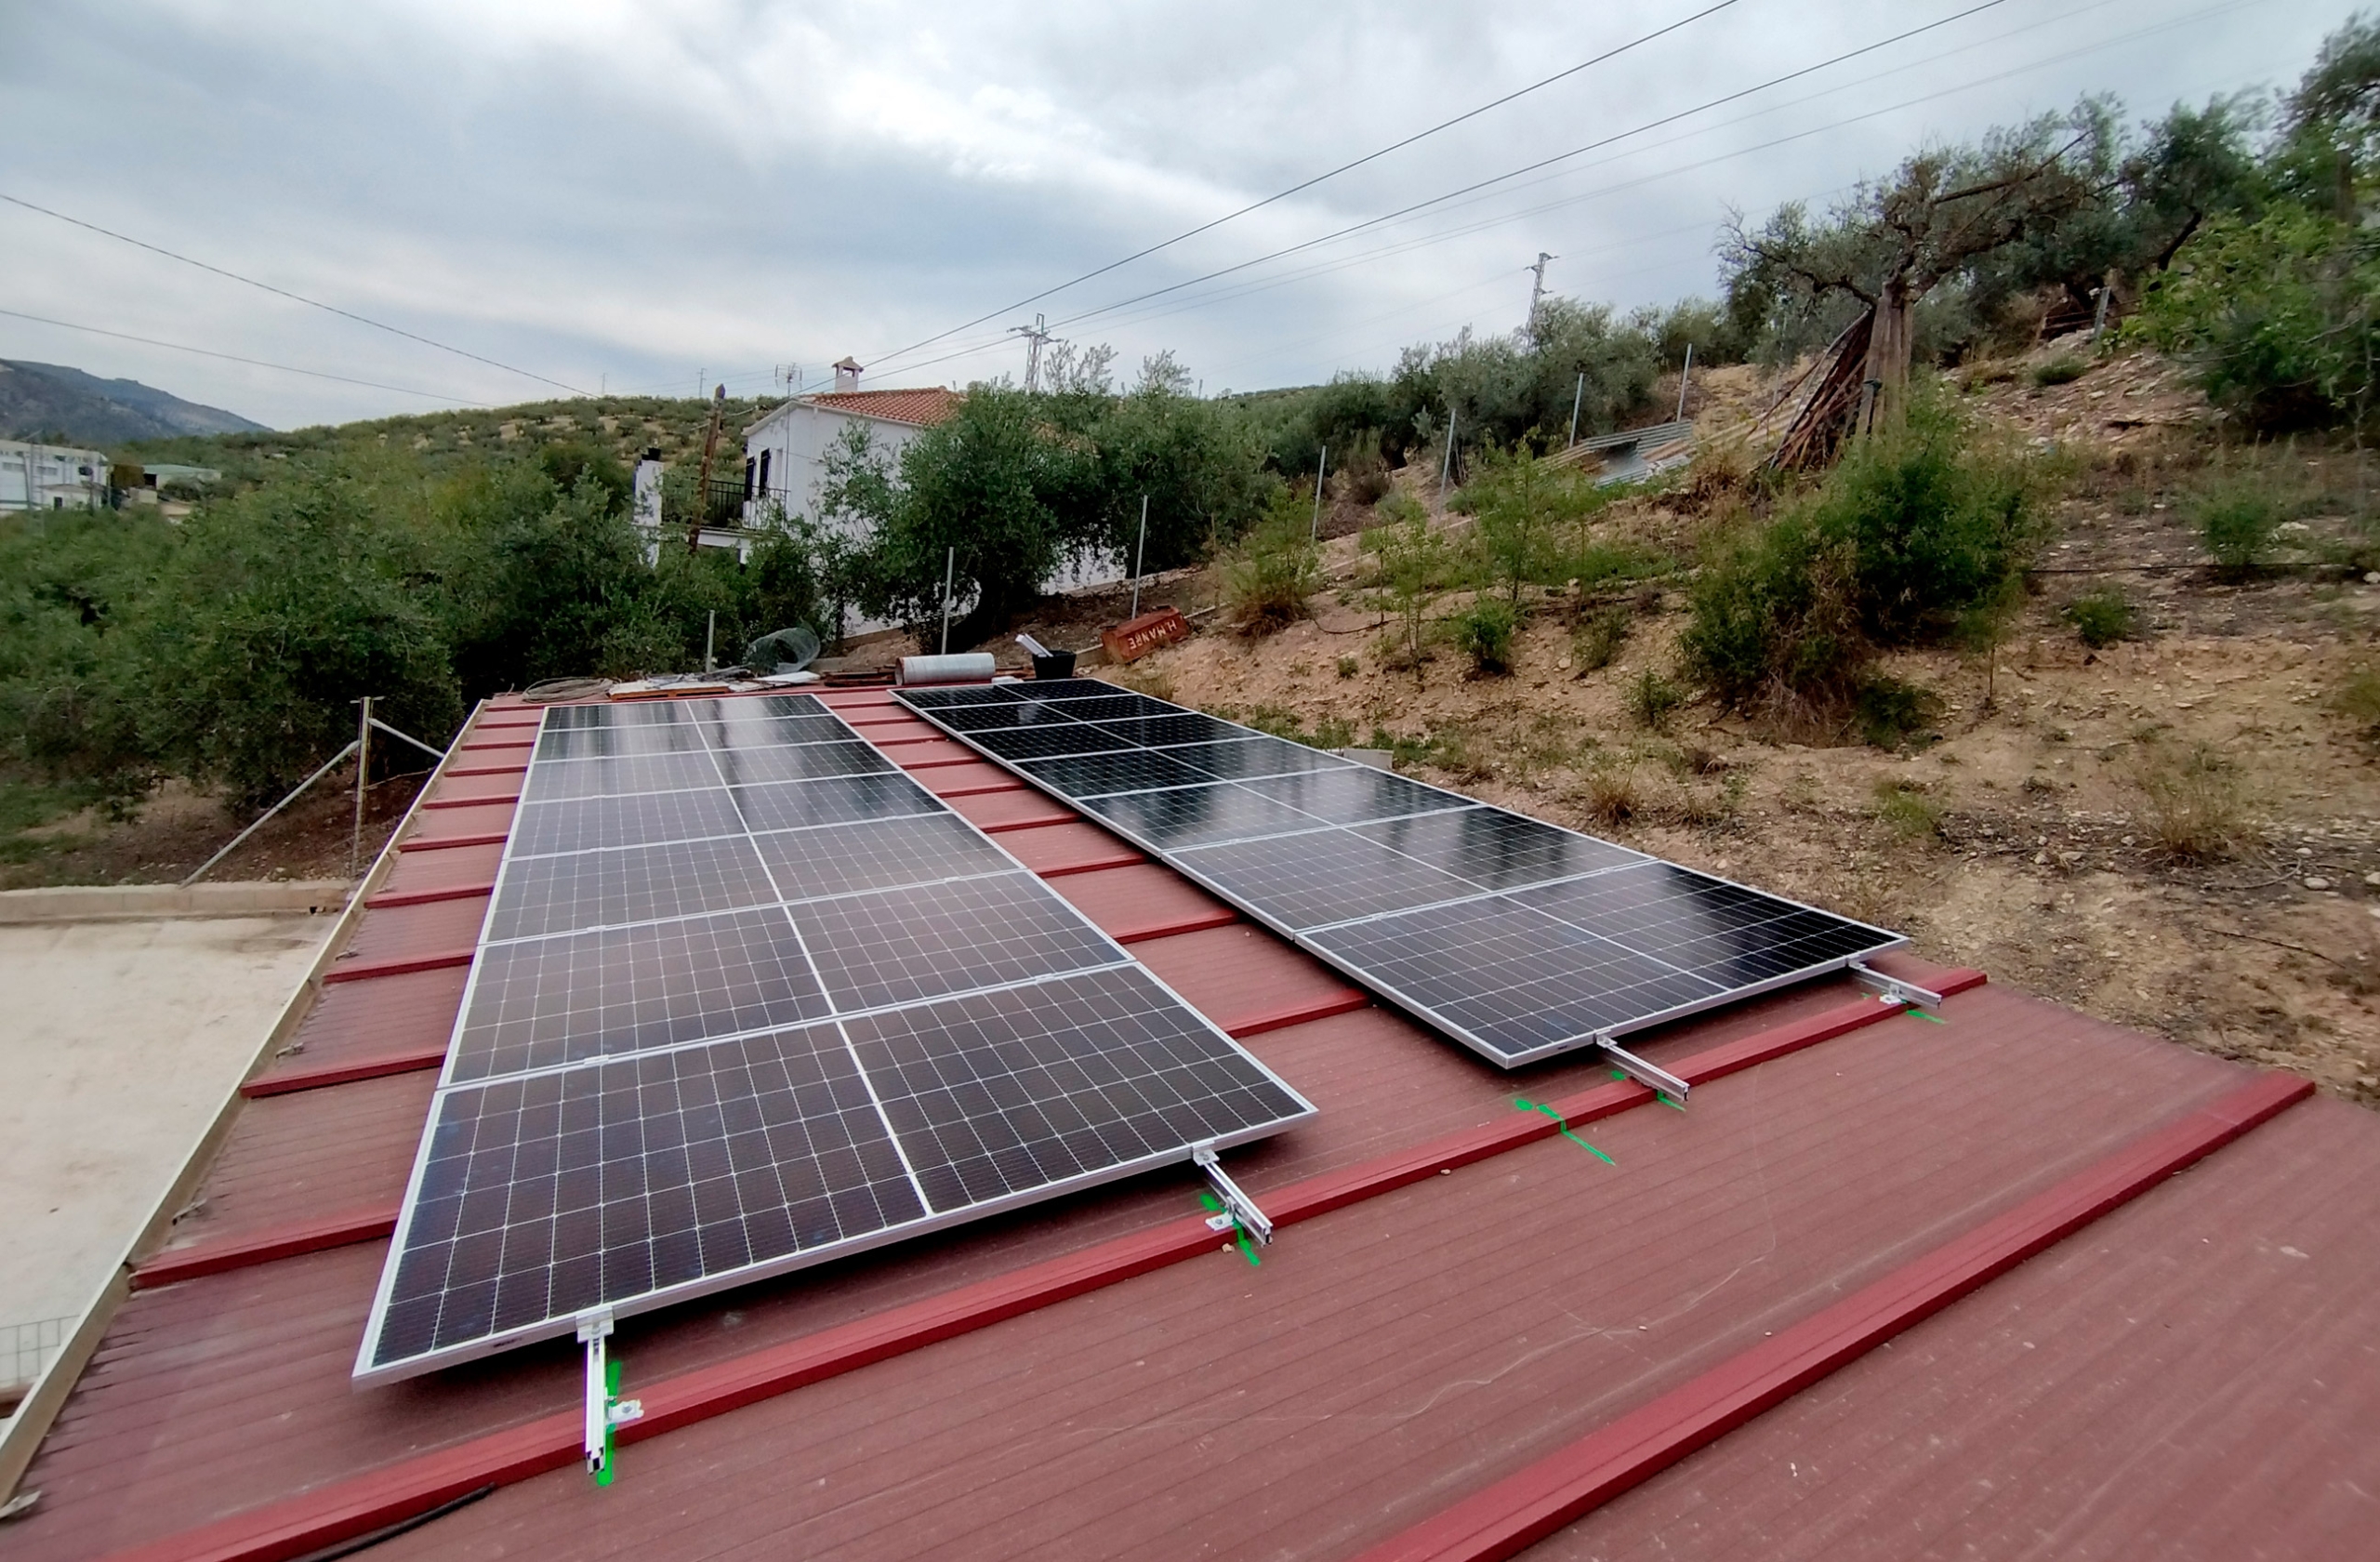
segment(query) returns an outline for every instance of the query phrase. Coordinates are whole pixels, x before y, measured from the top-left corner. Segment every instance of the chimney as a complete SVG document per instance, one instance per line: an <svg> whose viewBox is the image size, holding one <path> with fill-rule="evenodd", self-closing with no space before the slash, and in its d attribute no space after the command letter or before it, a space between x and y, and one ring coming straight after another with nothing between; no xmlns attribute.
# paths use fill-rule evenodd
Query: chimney
<svg viewBox="0 0 2380 1562"><path fill-rule="evenodd" d="M850 392L858 390L863 365L848 355L834 364L834 389L836 392Z"/></svg>

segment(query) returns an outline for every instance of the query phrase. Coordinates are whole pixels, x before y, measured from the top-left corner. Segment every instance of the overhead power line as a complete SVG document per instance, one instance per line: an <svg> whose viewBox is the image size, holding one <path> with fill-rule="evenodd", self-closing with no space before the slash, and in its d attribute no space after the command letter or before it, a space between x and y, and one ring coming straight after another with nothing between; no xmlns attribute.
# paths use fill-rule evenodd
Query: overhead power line
<svg viewBox="0 0 2380 1562"><path fill-rule="evenodd" d="M1101 276L1312 188L1660 38L1738 4L1741 0L1720 0L1705 8L1513 91L1127 256L877 358L879 365Z"/></svg>
<svg viewBox="0 0 2380 1562"><path fill-rule="evenodd" d="M258 360L215 351L0 308L0 315L52 326L200 355L272 370L420 397L440 402L484 407L493 404Z"/></svg>
<svg viewBox="0 0 2380 1562"><path fill-rule="evenodd" d="M1779 75L1569 150L1522 165L1311 239L1069 317L1055 323L1059 328L1116 311L1371 229L1540 170L1876 51L2003 5L2009 0L1983 0L1963 10Z"/></svg>
<svg viewBox="0 0 2380 1562"><path fill-rule="evenodd" d="M1 192L0 202L5 202L236 282L446 352L583 396L590 394L580 388L475 353L231 271Z"/></svg>

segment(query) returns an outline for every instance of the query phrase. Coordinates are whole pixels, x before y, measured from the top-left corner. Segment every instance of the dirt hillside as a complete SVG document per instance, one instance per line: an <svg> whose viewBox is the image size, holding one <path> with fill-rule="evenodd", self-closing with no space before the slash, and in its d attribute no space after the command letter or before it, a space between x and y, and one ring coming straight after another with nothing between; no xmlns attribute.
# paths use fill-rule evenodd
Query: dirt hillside
<svg viewBox="0 0 2380 1562"><path fill-rule="evenodd" d="M1558 591L1535 604L1507 676L1479 676L1445 645L1416 672L1389 667L1382 619L1359 590L1325 591L1306 622L1258 640L1218 629L1103 676L1317 742L1396 747L1400 769L1478 797L1909 933L1920 952L2214 1052L2300 1068L2336 1094L2380 1104L2380 782L2369 718L2341 709L2380 636L2380 579L2350 563L2370 475L2345 449L2265 450L2256 470L2297 496L2270 567L2238 581L2216 576L2183 511L2209 478L2209 417L2168 364L2122 355L2059 384L2072 349L2052 346L2029 360L1975 370L1967 397L1985 420L2053 455L2064 477L2031 595L1996 657L1949 650L1897 656L1890 670L1938 697L1929 739L1889 753L1854 740L1793 744L1693 702L1649 728L1632 711L1631 688L1672 670L1683 603L1675 577L1586 602ZM2135 604L2136 638L2090 650L2063 612L2077 596L2111 586ZM1695 523L1657 499L1628 501L1600 525L1687 549ZM1628 609L1626 639L1600 668L1580 630L1618 602ZM1748 368L1714 376L1711 402L1756 411L1762 386ZM1204 605L1214 582L1182 578L1151 599ZM1330 543L1327 563L1347 583L1360 571L1352 535Z"/></svg>

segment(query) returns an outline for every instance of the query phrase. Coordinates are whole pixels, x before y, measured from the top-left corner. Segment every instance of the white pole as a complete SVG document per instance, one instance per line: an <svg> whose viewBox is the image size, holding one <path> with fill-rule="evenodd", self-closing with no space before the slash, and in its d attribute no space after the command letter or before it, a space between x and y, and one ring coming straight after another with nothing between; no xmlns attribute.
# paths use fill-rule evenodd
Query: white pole
<svg viewBox="0 0 2380 1562"><path fill-rule="evenodd" d="M1448 440L1442 466L1440 492L1442 497L1449 479L1455 445L1458 419L1458 412L1453 404L1449 404L1449 414Z"/></svg>
<svg viewBox="0 0 2380 1562"><path fill-rule="evenodd" d="M715 669L715 646L716 611L712 610L707 614L705 665L705 673L708 674Z"/></svg>
<svg viewBox="0 0 2380 1562"><path fill-rule="evenodd" d="M1149 496L1144 493L1142 502L1138 543L1136 548L1131 604L1128 618L1136 618L1145 556L1145 538Z"/></svg>
<svg viewBox="0 0 2380 1562"><path fill-rule="evenodd" d="M1686 347L1681 378L1681 383L1676 413L1673 421L1683 421L1692 362L1693 345L1690 341Z"/></svg>
<svg viewBox="0 0 2380 1562"><path fill-rule="evenodd" d="M1577 430L1582 401L1583 390L1583 371L1578 377L1576 388L1574 391L1574 404L1572 417L1570 420L1568 443L1575 445L1577 439Z"/></svg>
<svg viewBox="0 0 2380 1562"><path fill-rule="evenodd" d="M1319 519L1322 510L1325 483L1327 476L1328 452L1326 444L1321 449L1318 465L1313 523L1310 529L1310 539L1318 540Z"/></svg>
<svg viewBox="0 0 2380 1562"><path fill-rule="evenodd" d="M955 576L955 545L948 549L945 573L945 585L942 616L941 653L947 655L949 628L952 606L952 594Z"/></svg>

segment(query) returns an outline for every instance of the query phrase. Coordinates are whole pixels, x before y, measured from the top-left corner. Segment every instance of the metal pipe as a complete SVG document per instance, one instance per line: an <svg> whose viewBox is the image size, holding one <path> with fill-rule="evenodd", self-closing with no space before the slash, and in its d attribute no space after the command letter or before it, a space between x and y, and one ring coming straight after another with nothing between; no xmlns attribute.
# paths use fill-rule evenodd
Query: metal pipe
<svg viewBox="0 0 2380 1562"><path fill-rule="evenodd" d="M1576 388L1574 391L1574 405L1569 426L1568 444L1574 445L1577 442L1577 432L1582 401L1584 374L1580 372L1578 377Z"/></svg>
<svg viewBox="0 0 2380 1562"><path fill-rule="evenodd" d="M182 880L179 885L186 887L193 883L309 788L356 751L356 744L352 741L266 813L239 833L234 839Z"/></svg>
<svg viewBox="0 0 2380 1562"><path fill-rule="evenodd" d="M940 653L946 655L948 652L949 625L952 608L952 594L955 577L955 544L949 548L946 559L945 582L943 606Z"/></svg>
<svg viewBox="0 0 2380 1562"><path fill-rule="evenodd" d="M1328 450L1326 443L1321 449L1318 465L1313 523L1310 529L1310 540L1318 540L1318 529L1327 476Z"/></svg>
<svg viewBox="0 0 2380 1562"><path fill-rule="evenodd" d="M351 881L360 870L360 842L365 810L370 735L373 723L372 710L374 696L364 696L360 701L361 712L357 743L358 763L350 847L350 877Z"/></svg>
<svg viewBox="0 0 2380 1562"><path fill-rule="evenodd" d="M1443 496L1450 475L1455 448L1458 420L1458 409L1449 402L1449 413L1448 440L1442 466L1440 495Z"/></svg>
<svg viewBox="0 0 2380 1562"><path fill-rule="evenodd" d="M1149 496L1144 493L1142 502L1138 544L1136 548L1131 601L1128 618L1136 618L1145 556L1145 538Z"/></svg>
<svg viewBox="0 0 2380 1562"><path fill-rule="evenodd" d="M1693 345L1690 341L1686 347L1682 372L1680 390L1675 416L1673 421L1683 420L1685 412L1688 384L1690 377L1693 351Z"/></svg>

